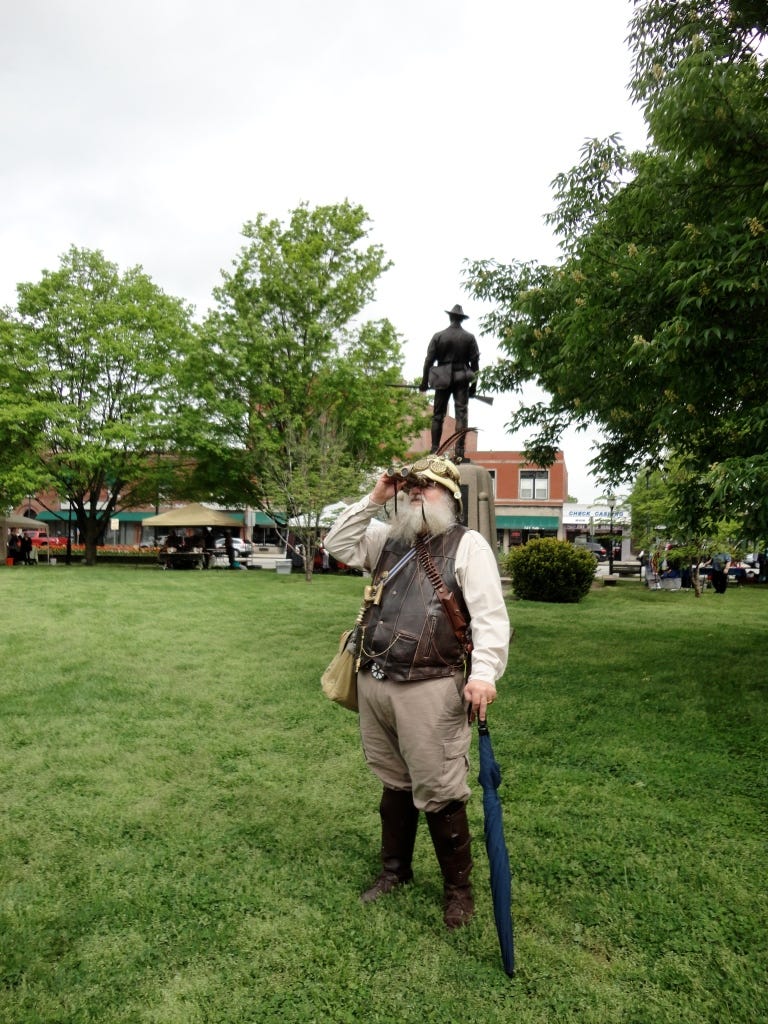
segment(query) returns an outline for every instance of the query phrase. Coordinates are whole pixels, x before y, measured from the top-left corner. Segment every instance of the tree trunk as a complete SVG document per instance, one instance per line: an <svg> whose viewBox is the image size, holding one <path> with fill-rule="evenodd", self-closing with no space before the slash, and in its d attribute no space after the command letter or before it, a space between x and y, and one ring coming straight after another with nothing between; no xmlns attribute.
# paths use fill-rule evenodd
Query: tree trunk
<svg viewBox="0 0 768 1024"><path fill-rule="evenodd" d="M84 527L81 531L85 548L84 559L86 565L92 566L96 564L97 560L97 549L102 531L102 524L97 520L87 516Z"/></svg>
<svg viewBox="0 0 768 1024"><path fill-rule="evenodd" d="M312 581L314 566L314 561L316 549L312 543L306 543L304 549L304 561L305 579L307 583L311 583Z"/></svg>
<svg viewBox="0 0 768 1024"><path fill-rule="evenodd" d="M695 596L696 598L700 597L702 592L701 581L698 565L698 563L692 567L692 580Z"/></svg>

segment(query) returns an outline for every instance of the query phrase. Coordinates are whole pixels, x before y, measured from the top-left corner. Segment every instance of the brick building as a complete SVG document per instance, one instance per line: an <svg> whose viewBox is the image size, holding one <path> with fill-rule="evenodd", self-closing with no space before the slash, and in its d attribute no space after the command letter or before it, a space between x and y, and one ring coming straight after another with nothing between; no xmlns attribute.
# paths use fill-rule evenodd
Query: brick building
<svg viewBox="0 0 768 1024"><path fill-rule="evenodd" d="M507 551L509 547L524 543L532 537L554 537L565 539L563 527L563 508L568 496L568 476L563 451L557 451L555 462L549 467L540 467L526 462L521 452L512 451L485 451L477 449L477 432L471 432L467 436L465 454L468 459L488 470L494 484L498 550ZM413 443L413 454L429 451L431 442L430 430L426 429ZM446 416L443 436L447 438L455 428L455 420Z"/></svg>
<svg viewBox="0 0 768 1024"><path fill-rule="evenodd" d="M578 535L586 535L591 518L583 526L566 523L564 512L568 494L568 477L564 453L558 450L555 462L549 467L539 467L526 462L521 452L513 451L484 451L477 448L477 432L470 432L467 437L465 453L467 458L488 470L494 485L498 550L503 551L526 542L532 537L548 536L572 540ZM117 510L105 539L107 543L136 545L149 539L142 532L142 520L158 513L156 508L146 508L139 510ZM57 510L52 513L45 510L41 502L32 498L19 511L37 516L39 523L44 524L51 535L66 536L69 528L69 510L65 502L60 503L55 494L44 495L46 505ZM232 514L241 517L256 543L264 544L276 542L274 523L261 512L251 510L247 513L229 510ZM412 441L411 458L430 450L431 438L428 428ZM444 431L445 438L455 429L455 420L446 416Z"/></svg>

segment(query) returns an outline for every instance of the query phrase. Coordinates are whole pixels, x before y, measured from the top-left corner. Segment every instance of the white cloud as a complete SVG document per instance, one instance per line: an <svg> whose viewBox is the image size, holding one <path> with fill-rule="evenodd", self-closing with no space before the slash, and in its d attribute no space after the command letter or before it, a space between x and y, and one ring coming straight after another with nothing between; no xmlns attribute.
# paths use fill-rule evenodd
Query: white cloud
<svg viewBox="0 0 768 1024"><path fill-rule="evenodd" d="M462 293L462 261L478 258L555 260L558 251L542 217L552 206L549 182L576 161L583 138L619 132L631 146L643 146L643 121L626 96L631 61L625 43L631 0L542 0L536 5L497 0L327 0L323 5L309 0L109 0L26 0L0 11L0 85L7 100L0 112L4 157L0 171L0 303L13 303L16 282L37 279L71 244L100 249L122 267L140 263L161 287L206 310L212 289L241 246L240 227L260 211L282 218L300 202L335 202L347 198L364 206L373 220L373 234L396 264L383 278L371 315L388 317L406 339L407 375L419 374L428 339L445 323L444 310L460 300L467 307L476 333L480 311ZM502 433L513 399L500 395L491 411L476 404L483 447L518 447L522 440ZM587 501L600 491L585 473L589 444L582 434L564 440L572 493ZM494 339L479 338L485 365L494 357Z"/></svg>

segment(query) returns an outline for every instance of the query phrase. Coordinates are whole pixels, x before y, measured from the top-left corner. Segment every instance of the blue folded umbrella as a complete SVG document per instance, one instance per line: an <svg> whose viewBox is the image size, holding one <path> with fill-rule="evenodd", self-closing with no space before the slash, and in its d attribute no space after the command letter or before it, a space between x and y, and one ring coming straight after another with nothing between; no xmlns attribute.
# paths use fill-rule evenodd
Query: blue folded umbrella
<svg viewBox="0 0 768 1024"><path fill-rule="evenodd" d="M490 872L490 882L495 919L504 970L510 977L514 976L514 944L511 908L512 890L510 863L503 830L502 807L498 792L501 781L501 770L494 756L487 722L478 720L479 748L479 771L478 780L483 790L484 834Z"/></svg>

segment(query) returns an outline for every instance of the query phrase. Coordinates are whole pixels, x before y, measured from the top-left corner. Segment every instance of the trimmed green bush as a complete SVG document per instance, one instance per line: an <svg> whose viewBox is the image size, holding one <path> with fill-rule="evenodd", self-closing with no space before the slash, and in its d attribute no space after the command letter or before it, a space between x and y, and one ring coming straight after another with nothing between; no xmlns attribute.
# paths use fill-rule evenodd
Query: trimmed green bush
<svg viewBox="0 0 768 1024"><path fill-rule="evenodd" d="M550 538L532 539L525 545L512 549L502 560L503 568L510 577L515 595L522 599L558 603L576 603L589 592L595 573L595 559L591 552L567 542Z"/></svg>

